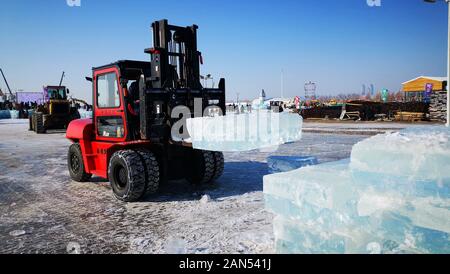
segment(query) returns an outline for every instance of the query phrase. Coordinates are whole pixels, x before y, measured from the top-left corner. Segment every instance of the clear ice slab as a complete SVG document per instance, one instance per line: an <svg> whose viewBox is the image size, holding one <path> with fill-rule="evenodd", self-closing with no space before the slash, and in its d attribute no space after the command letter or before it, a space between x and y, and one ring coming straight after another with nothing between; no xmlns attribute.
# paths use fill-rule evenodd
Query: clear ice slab
<svg viewBox="0 0 450 274"><path fill-rule="evenodd" d="M92 120L92 111L87 111L83 109L79 109L78 112L79 110L80 118L82 119L91 118Z"/></svg>
<svg viewBox="0 0 450 274"><path fill-rule="evenodd" d="M214 151L224 151L236 152L275 147L283 144L300 140L302 135L302 126L303 120L300 115L286 112L278 113L260 110L250 113L234 115L235 114L228 114L224 116L210 117L204 117L187 119L186 124L193 148L198 149Z"/></svg>
<svg viewBox="0 0 450 274"><path fill-rule="evenodd" d="M268 170L270 174L272 174L291 171L306 166L317 165L318 161L316 157L310 156L270 156L267 158Z"/></svg>

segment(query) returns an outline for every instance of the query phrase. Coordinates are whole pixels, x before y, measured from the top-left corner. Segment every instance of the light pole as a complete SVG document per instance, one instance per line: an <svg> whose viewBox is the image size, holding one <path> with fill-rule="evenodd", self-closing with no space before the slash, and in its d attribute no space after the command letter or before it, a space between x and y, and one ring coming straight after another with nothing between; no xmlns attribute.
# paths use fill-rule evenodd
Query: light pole
<svg viewBox="0 0 450 274"><path fill-rule="evenodd" d="M450 79L450 0L442 0L447 3L448 9L448 41L447 70L447 121L446 126L449 127L450 125L450 95L449 91ZM425 2L430 3L435 3L438 1L436 0L424 0Z"/></svg>

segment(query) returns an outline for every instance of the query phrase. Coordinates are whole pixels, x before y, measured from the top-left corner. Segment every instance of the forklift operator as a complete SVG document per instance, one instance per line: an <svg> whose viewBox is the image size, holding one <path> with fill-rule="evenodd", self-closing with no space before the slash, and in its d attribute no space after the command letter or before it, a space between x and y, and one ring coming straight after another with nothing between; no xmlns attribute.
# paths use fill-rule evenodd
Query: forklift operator
<svg viewBox="0 0 450 274"><path fill-rule="evenodd" d="M127 107L129 112L134 116L139 116L139 86L138 81L133 81L129 87L128 92L131 100L130 101Z"/></svg>
<svg viewBox="0 0 450 274"><path fill-rule="evenodd" d="M129 113L130 120L130 124L132 125L134 135L138 137L140 129L139 108L140 103L139 100L139 86L138 81L133 81L135 82L132 82L128 89L128 95L130 99L128 101L127 110Z"/></svg>

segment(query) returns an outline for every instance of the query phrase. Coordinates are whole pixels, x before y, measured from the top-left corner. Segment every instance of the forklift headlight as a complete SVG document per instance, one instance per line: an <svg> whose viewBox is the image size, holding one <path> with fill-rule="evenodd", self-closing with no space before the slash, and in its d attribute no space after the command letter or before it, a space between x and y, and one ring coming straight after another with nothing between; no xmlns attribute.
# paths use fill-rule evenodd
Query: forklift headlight
<svg viewBox="0 0 450 274"><path fill-rule="evenodd" d="M208 100L208 104L211 105L218 105L219 104L219 100Z"/></svg>

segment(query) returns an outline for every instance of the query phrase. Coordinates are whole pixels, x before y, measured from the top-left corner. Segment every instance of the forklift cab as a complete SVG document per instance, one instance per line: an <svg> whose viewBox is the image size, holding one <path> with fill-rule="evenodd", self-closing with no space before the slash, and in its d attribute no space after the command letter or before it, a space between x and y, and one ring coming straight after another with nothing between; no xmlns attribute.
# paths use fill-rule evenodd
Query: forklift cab
<svg viewBox="0 0 450 274"><path fill-rule="evenodd" d="M96 140L122 142L138 139L139 131L139 113L136 111L139 106L139 92L138 83L141 76L146 74L150 66L150 62L130 61L118 61L118 62L105 66L93 69L93 120Z"/></svg>

